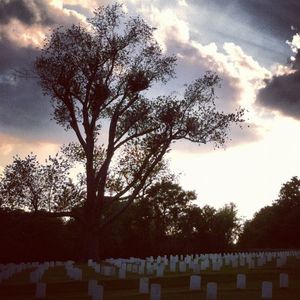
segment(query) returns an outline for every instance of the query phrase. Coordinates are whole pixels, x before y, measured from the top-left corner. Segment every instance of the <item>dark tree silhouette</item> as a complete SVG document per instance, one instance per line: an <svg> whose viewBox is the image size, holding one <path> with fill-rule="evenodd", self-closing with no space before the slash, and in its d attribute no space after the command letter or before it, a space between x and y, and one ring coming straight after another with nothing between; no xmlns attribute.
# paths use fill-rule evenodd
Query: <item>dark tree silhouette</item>
<svg viewBox="0 0 300 300"><path fill-rule="evenodd" d="M243 231L239 239L239 243L242 248L298 248L300 244L300 181L298 177L292 177L289 181L282 185L279 194L278 199L274 201L272 205L264 207L258 212L254 216L253 218L245 223Z"/></svg>
<svg viewBox="0 0 300 300"><path fill-rule="evenodd" d="M228 115L217 111L214 102L215 95L214 91L219 82L218 76L208 73L187 86L182 99L171 96L161 96L154 99L148 98L146 92L157 83L165 83L174 76L175 56L164 56L161 49L153 37L153 28L147 25L142 19L126 17L119 4L97 9L87 28L80 25L74 25L70 28L61 27L55 30L45 44L40 55L37 59L35 65L44 92L52 98L54 120L67 130L72 129L76 135L85 156L87 194L82 214L74 213L74 217L81 219L84 229L84 258L96 258L98 251L98 236L103 228L107 226L128 207L143 189L149 177L153 174L174 141L183 139L200 144L210 142L222 145L225 141L230 124L242 121L243 110ZM123 202L119 210L111 215L103 214L106 208L116 202ZM112 191L109 187L110 182L117 182Z"/></svg>
<svg viewBox="0 0 300 300"><path fill-rule="evenodd" d="M69 177L69 171L72 166L69 160L58 154L53 157L49 156L44 165L38 162L36 155L30 154L23 159L17 156L13 158L13 162L5 167L4 171L0 179L0 203L2 208L11 210L18 209L24 210L28 212L40 213L44 212L44 215L51 213L57 216L65 216L72 207L80 206L85 194L84 189L81 183L75 184Z"/></svg>

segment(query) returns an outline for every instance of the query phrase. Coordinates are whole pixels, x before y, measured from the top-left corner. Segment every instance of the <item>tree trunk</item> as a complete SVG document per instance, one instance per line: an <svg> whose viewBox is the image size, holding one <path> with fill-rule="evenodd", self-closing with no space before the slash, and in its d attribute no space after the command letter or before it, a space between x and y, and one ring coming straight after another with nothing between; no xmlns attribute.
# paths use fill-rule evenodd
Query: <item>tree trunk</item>
<svg viewBox="0 0 300 300"><path fill-rule="evenodd" d="M83 250L82 257L86 262L88 259L92 259L96 261L99 259L99 235L95 233L95 229L94 227L88 225L92 222L88 222L87 226L85 226L83 233Z"/></svg>

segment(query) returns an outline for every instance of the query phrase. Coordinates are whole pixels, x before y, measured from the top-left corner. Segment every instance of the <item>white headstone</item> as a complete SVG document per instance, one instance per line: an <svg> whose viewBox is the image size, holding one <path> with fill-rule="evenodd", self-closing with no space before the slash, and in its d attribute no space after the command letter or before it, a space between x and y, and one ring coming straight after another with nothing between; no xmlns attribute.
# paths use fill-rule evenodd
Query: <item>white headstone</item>
<svg viewBox="0 0 300 300"><path fill-rule="evenodd" d="M126 269L124 269L120 268L118 272L118 278L121 279L125 279L126 277Z"/></svg>
<svg viewBox="0 0 300 300"><path fill-rule="evenodd" d="M37 283L39 281L40 277L39 273L35 271L34 271L30 273L30 283ZM8 275L7 278L9 277Z"/></svg>
<svg viewBox="0 0 300 300"><path fill-rule="evenodd" d="M193 267L193 273L200 273L201 270L201 266L198 264L194 264Z"/></svg>
<svg viewBox="0 0 300 300"><path fill-rule="evenodd" d="M92 295L92 300L103 300L103 286L99 285L96 285L93 290Z"/></svg>
<svg viewBox="0 0 300 300"><path fill-rule="evenodd" d="M163 277L164 273L164 265L163 264L159 264L157 267L156 274L157 277Z"/></svg>
<svg viewBox="0 0 300 300"><path fill-rule="evenodd" d="M265 299L272 299L272 282L269 282L265 281L263 282L262 283L262 298Z"/></svg>
<svg viewBox="0 0 300 300"><path fill-rule="evenodd" d="M201 276L196 275L192 275L190 278L190 290L199 290L201 287Z"/></svg>
<svg viewBox="0 0 300 300"><path fill-rule="evenodd" d="M46 283L37 283L36 288L35 294L35 298L40 299L44 299L46 296Z"/></svg>
<svg viewBox="0 0 300 300"><path fill-rule="evenodd" d="M179 272L183 272L181 273L186 272L186 263L184 261L180 261L179 264Z"/></svg>
<svg viewBox="0 0 300 300"><path fill-rule="evenodd" d="M138 266L139 265L135 264L133 265L132 266L132 272L134 273L138 273Z"/></svg>
<svg viewBox="0 0 300 300"><path fill-rule="evenodd" d="M255 268L255 261L252 259L251 258L248 262L248 268L251 269Z"/></svg>
<svg viewBox="0 0 300 300"><path fill-rule="evenodd" d="M88 295L91 296L92 296L94 288L97 286L97 280L89 280L88 285Z"/></svg>
<svg viewBox="0 0 300 300"><path fill-rule="evenodd" d="M150 300L161 300L161 285L159 284L151 284L150 293Z"/></svg>
<svg viewBox="0 0 300 300"><path fill-rule="evenodd" d="M288 274L284 273L281 273L280 276L280 288L287 288L288 286Z"/></svg>
<svg viewBox="0 0 300 300"><path fill-rule="evenodd" d="M77 268L74 268L73 271L73 278L76 280L82 280L82 270Z"/></svg>
<svg viewBox="0 0 300 300"><path fill-rule="evenodd" d="M130 272L132 271L132 264L127 264L127 271Z"/></svg>
<svg viewBox="0 0 300 300"><path fill-rule="evenodd" d="M138 272L140 275L145 273L145 264L141 264L140 263Z"/></svg>
<svg viewBox="0 0 300 300"><path fill-rule="evenodd" d="M171 261L170 264L170 272L176 272L176 262L175 261Z"/></svg>
<svg viewBox="0 0 300 300"><path fill-rule="evenodd" d="M139 283L139 293L144 294L148 294L149 292L149 278L147 278L143 277L145 278L140 278Z"/></svg>
<svg viewBox="0 0 300 300"><path fill-rule="evenodd" d="M207 285L207 295L206 299L209 300L217 300L217 283L213 282L208 282Z"/></svg>
<svg viewBox="0 0 300 300"><path fill-rule="evenodd" d="M215 271L219 271L221 269L221 265L218 261L214 261L216 262L213 262L212 266L212 270Z"/></svg>
<svg viewBox="0 0 300 300"><path fill-rule="evenodd" d="M244 257L240 257L239 260L239 265L241 266L245 266L245 258Z"/></svg>
<svg viewBox="0 0 300 300"><path fill-rule="evenodd" d="M246 287L246 275L244 274L237 274L237 286L236 284L237 289L245 289Z"/></svg>
<svg viewBox="0 0 300 300"><path fill-rule="evenodd" d="M239 262L237 258L234 258L231 263L233 269L234 268L238 268L239 264Z"/></svg>
<svg viewBox="0 0 300 300"><path fill-rule="evenodd" d="M101 271L100 265L98 264L97 263L94 267L94 269L96 273L100 273Z"/></svg>

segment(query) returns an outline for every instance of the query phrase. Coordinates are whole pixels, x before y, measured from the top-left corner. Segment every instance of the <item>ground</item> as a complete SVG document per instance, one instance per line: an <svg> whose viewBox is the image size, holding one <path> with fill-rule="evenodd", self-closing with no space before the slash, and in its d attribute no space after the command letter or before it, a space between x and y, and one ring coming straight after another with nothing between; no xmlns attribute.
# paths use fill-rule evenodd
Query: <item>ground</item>
<svg viewBox="0 0 300 300"><path fill-rule="evenodd" d="M276 268L274 261L268 263L264 266L249 270L250 269L241 267L234 269L230 267L225 267L218 271L206 270L208 271L201 271L201 291L189 291L189 280L192 273L188 272L184 273L173 273L165 272L165 276L161 278L150 277L150 283L160 283L162 288L162 300L191 300L206 299L206 282L217 282L218 286L218 300L237 300L237 299L250 300L261 299L261 287L262 281L273 281L273 299L278 300L300 300L300 260L293 257L288 259L286 266L282 268ZM139 275L128 273L126 279L108 278L94 272L94 270L86 265L76 265L83 270L83 281L72 281L68 278L64 267L55 267L48 270L42 278L41 282L47 283L47 300L87 300L92 298L87 296L88 279L97 279L99 284L104 285L104 300L127 300L131 299L136 300L146 300L150 299L150 295L140 295L138 292L139 280ZM34 299L35 289L35 284L29 284L29 273L35 269L31 269L15 275L11 279L0 282L0 300L30 300ZM236 290L236 274L241 273L246 274L247 289L243 290ZM287 273L289 276L289 287L284 289L279 288L279 273Z"/></svg>

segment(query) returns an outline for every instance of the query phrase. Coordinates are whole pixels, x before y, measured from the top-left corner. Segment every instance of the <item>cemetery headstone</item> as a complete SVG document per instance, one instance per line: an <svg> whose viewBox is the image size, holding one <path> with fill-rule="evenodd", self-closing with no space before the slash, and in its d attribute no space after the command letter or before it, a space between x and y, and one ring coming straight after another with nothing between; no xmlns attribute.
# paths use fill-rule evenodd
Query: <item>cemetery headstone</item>
<svg viewBox="0 0 300 300"><path fill-rule="evenodd" d="M196 275L192 275L190 278L190 290L199 290L201 287L201 276Z"/></svg>
<svg viewBox="0 0 300 300"><path fill-rule="evenodd" d="M244 274L237 274L237 286L236 284L237 289L245 289L246 287L246 275Z"/></svg>
<svg viewBox="0 0 300 300"><path fill-rule="evenodd" d="M46 298L46 283L37 283L36 288L35 294L35 298L39 299L43 299Z"/></svg>
<svg viewBox="0 0 300 300"><path fill-rule="evenodd" d="M209 300L217 300L217 283L213 282L208 282L207 285L207 292L206 296L207 295L206 299Z"/></svg>
<svg viewBox="0 0 300 300"><path fill-rule="evenodd" d="M284 273L280 273L280 288L287 288L288 286L288 274Z"/></svg>
<svg viewBox="0 0 300 300"><path fill-rule="evenodd" d="M97 280L89 280L88 285L88 296L92 296L93 292L93 291L97 285Z"/></svg>
<svg viewBox="0 0 300 300"><path fill-rule="evenodd" d="M159 284L151 284L150 291L150 300L161 300L161 285Z"/></svg>
<svg viewBox="0 0 300 300"><path fill-rule="evenodd" d="M92 295L92 300L103 300L103 286L99 285L96 285L93 290Z"/></svg>
<svg viewBox="0 0 300 300"><path fill-rule="evenodd" d="M143 277L145 278L140 278L139 283L139 293L144 294L148 294L149 292L149 278L147 278Z"/></svg>
<svg viewBox="0 0 300 300"><path fill-rule="evenodd" d="M263 282L262 283L262 298L265 299L272 299L272 282L269 282L265 281Z"/></svg>

